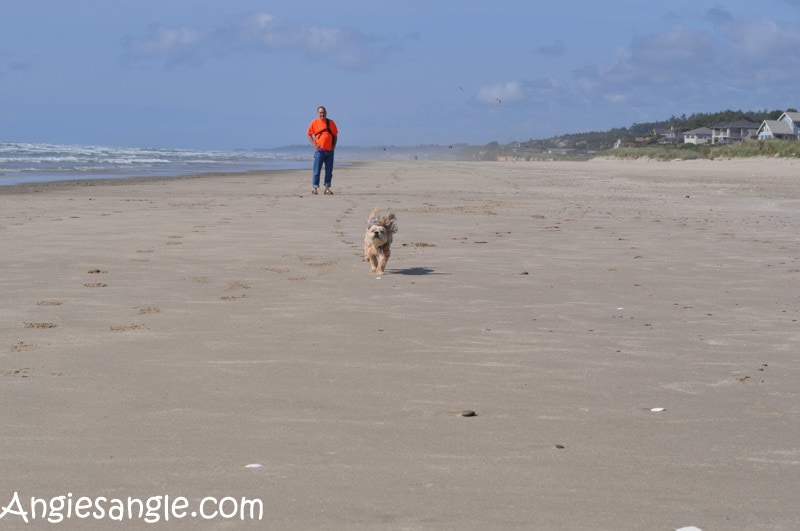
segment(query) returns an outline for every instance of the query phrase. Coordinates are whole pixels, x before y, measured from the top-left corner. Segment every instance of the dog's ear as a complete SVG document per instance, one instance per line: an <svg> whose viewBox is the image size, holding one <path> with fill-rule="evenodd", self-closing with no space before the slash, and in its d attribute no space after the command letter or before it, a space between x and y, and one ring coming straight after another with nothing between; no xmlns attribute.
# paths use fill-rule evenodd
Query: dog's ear
<svg viewBox="0 0 800 531"><path fill-rule="evenodd" d="M374 207L370 212L367 217L367 224L368 226L374 224L377 219L379 219L378 212L379 212L379 208L378 207Z"/></svg>
<svg viewBox="0 0 800 531"><path fill-rule="evenodd" d="M395 214L390 212L381 219L388 232L392 233L396 233L398 230Z"/></svg>

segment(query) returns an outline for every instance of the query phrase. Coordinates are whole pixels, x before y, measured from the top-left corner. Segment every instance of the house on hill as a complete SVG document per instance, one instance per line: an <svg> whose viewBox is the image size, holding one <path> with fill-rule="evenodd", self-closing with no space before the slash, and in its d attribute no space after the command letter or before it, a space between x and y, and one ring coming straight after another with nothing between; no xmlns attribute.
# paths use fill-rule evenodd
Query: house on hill
<svg viewBox="0 0 800 531"><path fill-rule="evenodd" d="M673 126L668 129L654 129L653 135L658 138L658 144L675 144L680 142L683 137L683 133L677 130Z"/></svg>
<svg viewBox="0 0 800 531"><path fill-rule="evenodd" d="M754 138L759 128L759 124L746 120L739 120L732 122L725 122L712 126L712 144L727 144L739 142L750 138Z"/></svg>
<svg viewBox="0 0 800 531"><path fill-rule="evenodd" d="M707 144L711 142L713 133L712 129L705 127L701 127L683 133L684 143L687 144L693 144L698 145L703 144Z"/></svg>
<svg viewBox="0 0 800 531"><path fill-rule="evenodd" d="M797 137L790 125L783 121L777 120L765 120L761 125L757 133L757 138L760 140L775 139L792 140L796 140Z"/></svg>
<svg viewBox="0 0 800 531"><path fill-rule="evenodd" d="M757 139L764 140L774 138L788 140L796 140L800 139L800 112L785 112L776 120L766 120L762 123L757 132Z"/></svg>

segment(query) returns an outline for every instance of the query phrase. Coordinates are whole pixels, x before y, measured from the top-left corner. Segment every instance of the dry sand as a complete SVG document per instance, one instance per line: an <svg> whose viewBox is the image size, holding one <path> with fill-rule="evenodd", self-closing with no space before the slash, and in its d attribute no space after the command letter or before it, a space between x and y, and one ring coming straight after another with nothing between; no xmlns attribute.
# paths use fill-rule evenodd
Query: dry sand
<svg viewBox="0 0 800 531"><path fill-rule="evenodd" d="M146 181L64 183L0 189L0 400L2 407L0 510L17 491L20 498L185 496L193 509L204 496L261 499L264 519L250 525L276 529L680 529L799 529L800 521L800 162L781 160L666 162L596 160L582 163L369 162L336 169L333 197L310 195L310 170ZM394 209L400 226L385 277L378 279L361 260L364 220L373 205ZM240 528L248 521L188 518L168 522L170 528ZM113 521L73 518L61 527L109 529ZM32 528L7 514L3 528Z"/></svg>

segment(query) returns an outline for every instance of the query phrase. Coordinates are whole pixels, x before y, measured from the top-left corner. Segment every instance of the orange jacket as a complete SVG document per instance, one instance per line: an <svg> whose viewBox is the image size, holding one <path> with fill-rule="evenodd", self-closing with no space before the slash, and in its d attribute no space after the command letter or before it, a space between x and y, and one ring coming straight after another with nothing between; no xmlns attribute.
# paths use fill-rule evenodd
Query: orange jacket
<svg viewBox="0 0 800 531"><path fill-rule="evenodd" d="M318 148L325 151L333 150L335 146L335 139L338 135L338 129L334 121L329 119L327 125L325 120L318 118L312 120L308 128L307 135L314 135L315 142Z"/></svg>

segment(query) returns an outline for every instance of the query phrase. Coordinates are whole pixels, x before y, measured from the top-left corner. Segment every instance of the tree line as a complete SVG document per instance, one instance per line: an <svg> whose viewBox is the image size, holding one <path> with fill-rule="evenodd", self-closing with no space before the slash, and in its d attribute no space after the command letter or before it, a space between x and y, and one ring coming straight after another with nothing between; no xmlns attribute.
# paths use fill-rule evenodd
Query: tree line
<svg viewBox="0 0 800 531"><path fill-rule="evenodd" d="M523 142L514 142L507 147L524 150L537 150L559 148L576 148L588 151L600 151L610 149L617 140L621 140L625 143L630 143L636 138L653 136L655 131L661 131L673 128L677 131L684 132L703 127L710 127L725 122L733 122L741 120L746 120L759 124L765 120L776 120L783 114L784 110L764 110L754 111L728 110L712 113L697 113L689 115L673 116L666 120L650 122L635 123L628 127L613 128L606 131L596 131L568 134L541 140L530 140ZM798 112L794 109L788 109L789 112Z"/></svg>

